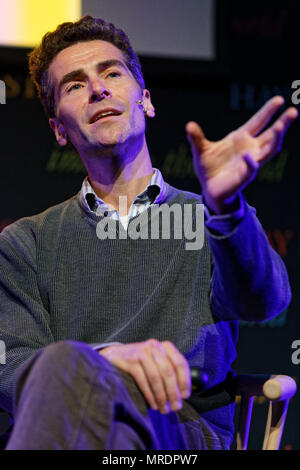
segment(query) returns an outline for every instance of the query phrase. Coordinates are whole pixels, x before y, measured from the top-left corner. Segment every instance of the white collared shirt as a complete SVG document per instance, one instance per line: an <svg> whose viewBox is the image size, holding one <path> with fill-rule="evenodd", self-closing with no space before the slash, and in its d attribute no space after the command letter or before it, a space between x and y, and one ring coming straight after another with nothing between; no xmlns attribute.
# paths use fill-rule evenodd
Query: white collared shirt
<svg viewBox="0 0 300 470"><path fill-rule="evenodd" d="M99 215L100 211L105 216L111 216L112 218L121 222L125 230L127 230L128 224L131 219L132 218L140 214L147 209L153 204L158 204L163 200L166 193L166 186L161 172L157 169L153 168L154 172L146 188L139 194L138 194L133 202L127 215L121 217L116 209L113 209L106 204L95 192L90 184L88 176L84 179L81 190L81 194L84 205L86 206L88 210L95 212ZM156 191L151 190L152 187L156 188Z"/></svg>

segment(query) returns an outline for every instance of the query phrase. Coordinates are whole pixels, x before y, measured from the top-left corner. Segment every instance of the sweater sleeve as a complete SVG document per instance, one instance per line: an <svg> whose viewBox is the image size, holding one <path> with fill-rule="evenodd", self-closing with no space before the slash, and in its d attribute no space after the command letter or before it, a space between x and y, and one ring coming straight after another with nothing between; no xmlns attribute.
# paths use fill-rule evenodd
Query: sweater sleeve
<svg viewBox="0 0 300 470"><path fill-rule="evenodd" d="M206 231L212 255L213 271L211 282L211 304L214 315L223 320L240 320L260 322L273 318L282 312L289 305L291 298L291 291L287 271L281 258L270 245L263 229L256 215L255 209L247 204L242 195L241 202L244 207L242 211L238 211L235 216L211 217L206 220Z"/></svg>
<svg viewBox="0 0 300 470"><path fill-rule="evenodd" d="M0 407L12 414L13 408L14 379L17 370L27 359L39 349L54 341L50 328L50 321L49 314L42 300L37 280L36 269L36 252L34 234L31 230L20 230L18 222L6 227L0 235L0 339L5 349L5 363L0 363Z"/></svg>

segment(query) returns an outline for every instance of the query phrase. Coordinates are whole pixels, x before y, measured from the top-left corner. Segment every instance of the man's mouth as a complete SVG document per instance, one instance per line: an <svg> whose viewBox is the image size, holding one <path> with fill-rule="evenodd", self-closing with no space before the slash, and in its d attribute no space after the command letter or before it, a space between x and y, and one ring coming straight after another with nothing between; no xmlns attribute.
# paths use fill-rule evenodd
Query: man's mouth
<svg viewBox="0 0 300 470"><path fill-rule="evenodd" d="M111 108L107 109L109 108L102 110L97 112L93 115L89 121L89 124L92 124L101 119L106 117L113 116L117 116L121 114L121 112L117 110Z"/></svg>

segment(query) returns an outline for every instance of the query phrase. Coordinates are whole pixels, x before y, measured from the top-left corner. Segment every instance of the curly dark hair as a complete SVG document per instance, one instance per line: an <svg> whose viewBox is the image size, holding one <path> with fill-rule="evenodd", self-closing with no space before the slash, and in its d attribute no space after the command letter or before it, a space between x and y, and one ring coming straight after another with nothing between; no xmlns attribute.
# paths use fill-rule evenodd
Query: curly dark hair
<svg viewBox="0 0 300 470"><path fill-rule="evenodd" d="M55 31L46 33L42 39L41 44L34 49L29 54L29 69L30 75L37 89L39 99L40 99L45 111L49 118L55 117L54 87L48 72L51 62L59 52L68 47L79 42L88 41L98 39L106 41L111 43L122 51L126 65L132 73L142 90L145 88L145 84L139 60L137 56L133 50L128 37L122 30L117 28L111 23L107 22L102 19L86 15L76 22L66 22L59 25Z"/></svg>

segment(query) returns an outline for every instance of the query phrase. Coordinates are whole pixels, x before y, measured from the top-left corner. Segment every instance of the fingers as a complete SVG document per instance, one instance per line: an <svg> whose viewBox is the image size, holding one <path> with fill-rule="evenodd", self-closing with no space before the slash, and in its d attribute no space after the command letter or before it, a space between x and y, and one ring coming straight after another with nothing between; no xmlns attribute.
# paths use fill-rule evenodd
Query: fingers
<svg viewBox="0 0 300 470"><path fill-rule="evenodd" d="M259 162L262 162L280 151L282 146L283 139L286 132L295 119L298 117L298 112L296 108L291 107L284 112L275 122L270 128L261 134L258 138L260 144L261 150L259 158Z"/></svg>
<svg viewBox="0 0 300 470"><path fill-rule="evenodd" d="M190 368L188 363L184 356L178 351L172 343L168 341L164 341L162 344L167 354L169 359L172 363L176 374L178 386L181 394L182 398L186 399L190 396L192 387L191 380Z"/></svg>
<svg viewBox="0 0 300 470"><path fill-rule="evenodd" d="M130 366L127 371L133 376L145 398L152 408L159 411L164 414L170 411L169 403L171 403L171 408L173 411L180 409L178 396L179 392L174 372L171 366L166 359L166 353L162 352L158 341L153 340L138 344L138 363Z"/></svg>
<svg viewBox="0 0 300 470"><path fill-rule="evenodd" d="M159 371L150 354L150 341L141 343L134 343L118 345L112 345L100 350L99 354L105 357L110 362L117 367L132 376L136 382L140 390L151 408L158 410L161 406L162 402L166 403L166 399L164 395L164 388L160 385L161 381ZM156 398L157 394L159 397L158 401Z"/></svg>
<svg viewBox="0 0 300 470"><path fill-rule="evenodd" d="M187 135L188 140L192 148L192 150L196 150L200 153L204 151L205 145L207 141L201 128L196 122L192 121L191 121L186 124L185 128Z"/></svg>
<svg viewBox="0 0 300 470"><path fill-rule="evenodd" d="M164 410L165 405L163 404L164 398L160 400L156 398L157 394L153 389L153 385L157 392L159 392L158 388L156 384L159 383L158 376L157 372L150 367L146 368L149 371L148 376L145 372L145 368L140 363L136 363L130 370L124 370L132 375L146 400L152 409L157 410L159 409Z"/></svg>
<svg viewBox="0 0 300 470"><path fill-rule="evenodd" d="M159 408L162 413L168 413L170 410L177 411L182 408L182 397L177 379L177 375L172 363L169 359L163 346L157 341L152 350L151 354L156 367L145 369L145 371L148 376L153 392Z"/></svg>
<svg viewBox="0 0 300 470"><path fill-rule="evenodd" d="M173 344L167 341L161 343L153 338L148 341L123 345L113 345L99 352L115 365L131 375L135 380L146 400L153 409L158 410L164 414L170 411L178 411L182 406L182 399L189 397L191 390L191 382L189 365L183 355L177 350Z"/></svg>
<svg viewBox="0 0 300 470"><path fill-rule="evenodd" d="M256 136L259 132L263 130L270 121L275 113L284 103L284 98L280 96L276 96L271 99L245 124L242 127L253 136Z"/></svg>
<svg viewBox="0 0 300 470"><path fill-rule="evenodd" d="M186 398L190 395L191 387L190 370L187 362L183 355L179 352L171 342L166 341L161 343L156 340L149 340L147 343L151 350L150 359L143 358L142 365L153 393L155 402L157 403L159 410L163 413L168 413L170 410L177 411L182 408L182 399Z"/></svg>

